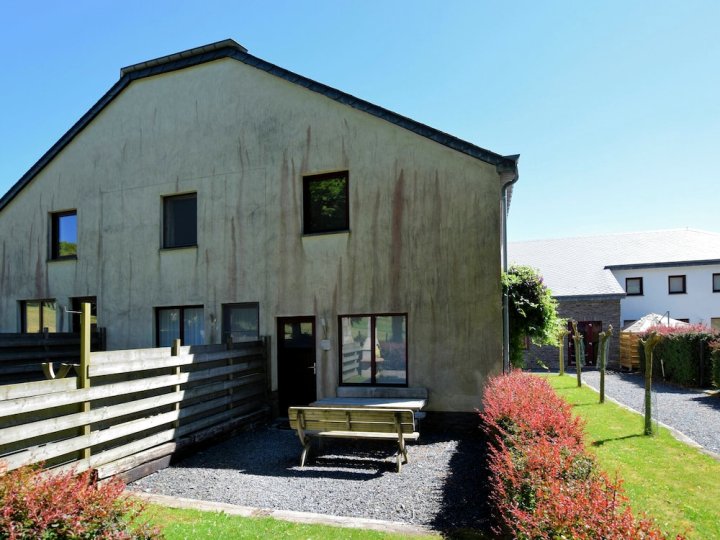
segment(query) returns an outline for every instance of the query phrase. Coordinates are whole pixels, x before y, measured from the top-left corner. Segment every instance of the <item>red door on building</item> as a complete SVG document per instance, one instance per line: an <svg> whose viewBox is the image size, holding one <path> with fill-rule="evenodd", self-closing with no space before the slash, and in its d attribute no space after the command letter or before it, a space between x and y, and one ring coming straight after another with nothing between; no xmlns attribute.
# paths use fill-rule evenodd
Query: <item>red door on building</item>
<svg viewBox="0 0 720 540"><path fill-rule="evenodd" d="M585 353L584 358L583 365L588 366L597 366L597 354L599 343L599 335L602 330L602 321L579 321L577 325L578 331L583 337L584 349ZM574 366L576 357L575 345L572 333L572 326L568 322L568 329L571 333L568 337L568 365Z"/></svg>

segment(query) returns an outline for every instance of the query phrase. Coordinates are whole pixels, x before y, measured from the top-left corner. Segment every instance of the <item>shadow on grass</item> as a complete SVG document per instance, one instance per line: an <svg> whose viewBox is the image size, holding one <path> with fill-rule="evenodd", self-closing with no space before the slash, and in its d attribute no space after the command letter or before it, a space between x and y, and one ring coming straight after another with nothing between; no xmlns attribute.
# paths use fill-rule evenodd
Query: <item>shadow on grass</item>
<svg viewBox="0 0 720 540"><path fill-rule="evenodd" d="M591 443L593 447L598 447L603 445L608 442L612 442L619 441L636 438L645 436L641 433L636 433L638 434L626 435L626 436L610 438L597 440Z"/></svg>

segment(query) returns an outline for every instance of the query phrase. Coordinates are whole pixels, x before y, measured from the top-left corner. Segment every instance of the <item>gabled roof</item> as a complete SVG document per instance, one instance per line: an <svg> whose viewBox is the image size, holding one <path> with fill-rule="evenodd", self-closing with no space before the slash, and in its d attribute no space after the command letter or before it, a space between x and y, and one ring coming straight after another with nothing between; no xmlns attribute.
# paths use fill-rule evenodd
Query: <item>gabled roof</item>
<svg viewBox="0 0 720 540"><path fill-rule="evenodd" d="M516 171L519 156L502 156L463 140L323 84L297 74L249 54L245 48L232 39L229 39L122 68L120 80L67 131L10 189L0 200L0 211L81 131L123 90L135 80L175 71L220 59L231 58L344 104L382 119L462 153L496 166L499 171Z"/></svg>
<svg viewBox="0 0 720 540"><path fill-rule="evenodd" d="M612 271L616 269L720 264L720 234L692 229L675 229L671 230L615 234L609 235L513 242L508 245L508 258L511 263L527 265L537 268L543 276L544 281L556 297L593 296L625 296L624 287L616 281Z"/></svg>

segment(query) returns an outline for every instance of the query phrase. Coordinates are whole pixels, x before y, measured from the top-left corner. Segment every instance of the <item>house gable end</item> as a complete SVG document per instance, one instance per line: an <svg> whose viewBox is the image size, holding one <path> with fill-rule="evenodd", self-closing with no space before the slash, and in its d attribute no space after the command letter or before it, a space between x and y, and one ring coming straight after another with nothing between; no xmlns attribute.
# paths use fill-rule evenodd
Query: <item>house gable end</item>
<svg viewBox="0 0 720 540"><path fill-rule="evenodd" d="M290 71L247 53L247 49L229 39L223 41L126 67L121 70L121 78L20 178L0 200L0 212L38 175L83 129L133 81L175 71L226 58L231 58L334 100L338 102L381 119L452 149L497 167L498 171L516 171L518 156L502 156L416 121L336 89Z"/></svg>

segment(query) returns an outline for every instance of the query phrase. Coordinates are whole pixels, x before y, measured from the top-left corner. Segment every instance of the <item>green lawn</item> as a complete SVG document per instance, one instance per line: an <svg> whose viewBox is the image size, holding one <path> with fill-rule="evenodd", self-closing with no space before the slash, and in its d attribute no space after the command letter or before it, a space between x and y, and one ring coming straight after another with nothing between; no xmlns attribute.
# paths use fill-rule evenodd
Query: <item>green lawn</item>
<svg viewBox="0 0 720 540"><path fill-rule="evenodd" d="M321 525L307 525L267 518L250 518L230 515L220 512L209 512L194 510L169 508L150 504L145 512L151 524L161 526L167 540L184 540L221 539L225 540L242 539L262 539L275 538L312 540L333 539L366 540L399 540L409 538L438 540L442 537L433 535L415 536L399 535L367 530L344 528Z"/></svg>
<svg viewBox="0 0 720 540"><path fill-rule="evenodd" d="M597 455L601 467L610 474L624 479L624 487L635 511L650 514L666 532L677 533L687 530L689 538L704 539L720 538L720 462L675 439L668 430L661 427L658 434L651 437L643 436L643 417L609 402L598 404L598 393L585 386L578 388L576 378L572 376L545 375L558 394L573 406L574 413L586 420L586 443L588 448Z"/></svg>

